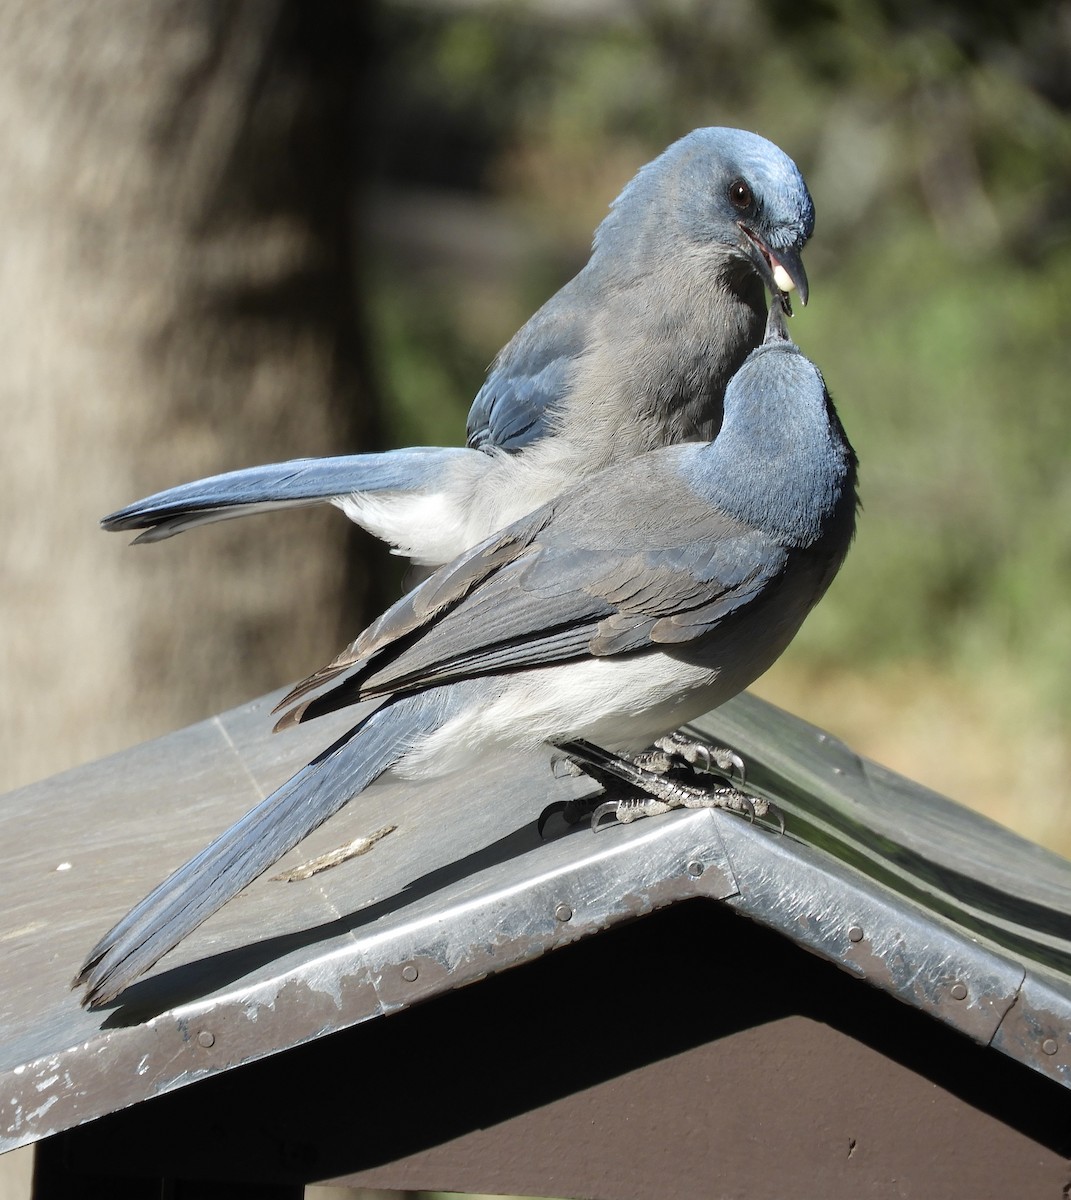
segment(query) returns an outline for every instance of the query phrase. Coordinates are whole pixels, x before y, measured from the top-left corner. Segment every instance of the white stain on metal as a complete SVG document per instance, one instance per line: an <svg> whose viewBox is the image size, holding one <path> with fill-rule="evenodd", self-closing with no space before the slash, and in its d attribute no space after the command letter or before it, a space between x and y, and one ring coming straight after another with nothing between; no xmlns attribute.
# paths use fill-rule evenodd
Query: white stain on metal
<svg viewBox="0 0 1071 1200"><path fill-rule="evenodd" d="M26 1119L32 1123L38 1121L59 1101L60 1097L54 1094L47 1099L43 1104L36 1109L26 1114Z"/></svg>

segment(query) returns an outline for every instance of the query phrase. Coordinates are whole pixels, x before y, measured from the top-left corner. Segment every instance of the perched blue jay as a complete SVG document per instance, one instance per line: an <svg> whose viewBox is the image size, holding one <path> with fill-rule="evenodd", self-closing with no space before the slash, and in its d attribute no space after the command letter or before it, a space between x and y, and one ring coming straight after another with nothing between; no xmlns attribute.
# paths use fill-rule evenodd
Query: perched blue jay
<svg viewBox="0 0 1071 1200"><path fill-rule="evenodd" d="M85 985L85 1004L104 1004L297 843L387 770L406 778L427 778L464 768L491 751L591 743L615 751L634 752L743 690L781 654L842 563L855 529L856 461L818 371L787 337L780 305L772 304L764 342L742 365L724 394L724 420L716 439L656 449L583 480L450 562L397 602L336 659L292 691L283 704L301 702L283 721L307 719L367 698L384 703L154 890L93 947L75 983Z"/></svg>
<svg viewBox="0 0 1071 1200"><path fill-rule="evenodd" d="M467 448L412 448L376 454L297 460L231 472L159 493L103 518L108 530L143 530L136 542L160 540L193 526L271 509L330 502L420 566L440 566L588 475L660 446L712 439L720 426L723 392L729 379L762 337L766 308L764 284L784 304L793 288L806 304L808 287L799 253L814 229L813 203L797 167L778 147L756 135L727 127L694 130L640 170L617 199L596 233L591 258L582 271L543 306L498 355L469 413Z"/></svg>

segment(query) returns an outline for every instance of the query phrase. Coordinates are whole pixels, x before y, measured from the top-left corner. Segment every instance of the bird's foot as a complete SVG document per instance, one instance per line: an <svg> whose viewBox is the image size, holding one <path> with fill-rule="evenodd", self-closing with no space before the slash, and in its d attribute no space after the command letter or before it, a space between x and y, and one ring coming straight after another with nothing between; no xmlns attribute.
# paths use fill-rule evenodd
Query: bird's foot
<svg viewBox="0 0 1071 1200"><path fill-rule="evenodd" d="M684 765L694 768L700 765L707 773L716 770L730 779L737 778L739 786L743 787L746 780L745 764L742 758L730 749L688 737L680 732L675 732L656 740L654 751L639 755L634 761L646 769L660 774L679 769Z"/></svg>
<svg viewBox="0 0 1071 1200"><path fill-rule="evenodd" d="M644 817L659 815L677 808L719 808L746 816L750 822L776 812L766 799L750 796L731 785L716 787L691 785L653 773L635 786L647 793L638 795L634 793L605 800L594 809L591 819L592 830L596 831L614 823L626 824Z"/></svg>
<svg viewBox="0 0 1071 1200"><path fill-rule="evenodd" d="M687 744L689 754L696 745L695 757L706 762L706 750L711 752L711 761L727 772L735 769L743 777L743 764L733 752L690 742L678 735L670 735L654 752L634 759L616 755L582 740L560 743L558 747L606 789L606 795L601 802L570 801L544 810L539 826L541 832L551 811L562 812L563 818L575 824L590 812L592 829L596 831L612 823L629 823L643 817L662 814L676 808L719 808L745 815L750 820L769 817L784 831L784 822L779 811L764 798L749 796L735 786L711 787L695 783L696 774L681 746Z"/></svg>
<svg viewBox="0 0 1071 1200"><path fill-rule="evenodd" d="M537 820L537 834L541 840L545 840L547 828L553 818L560 817L565 826L574 827L590 817L595 807L604 799L600 793L595 795L553 802L544 808ZM574 779L589 774L581 761L575 757L567 755L564 751L553 756L551 767L555 779ZM599 778L598 782L605 783L605 779ZM562 830L556 830L555 835L560 834Z"/></svg>

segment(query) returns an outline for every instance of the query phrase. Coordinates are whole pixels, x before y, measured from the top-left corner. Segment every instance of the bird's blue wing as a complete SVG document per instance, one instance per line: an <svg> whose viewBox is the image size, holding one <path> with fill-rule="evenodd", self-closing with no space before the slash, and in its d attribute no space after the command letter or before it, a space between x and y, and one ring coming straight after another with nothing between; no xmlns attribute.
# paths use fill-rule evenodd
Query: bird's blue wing
<svg viewBox="0 0 1071 1200"><path fill-rule="evenodd" d="M294 691L284 704L356 668L343 682L293 712L289 720L309 719L365 697L419 690L480 675L579 658L636 652L667 642L692 642L714 629L728 614L752 602L786 567L786 551L759 530L702 506L678 478L631 466L606 480L599 496L636 501L632 521L590 500L588 488L552 503L440 571L390 609L331 666ZM680 456L682 447L648 456Z"/></svg>
<svg viewBox="0 0 1071 1200"><path fill-rule="evenodd" d="M573 302L572 289L568 285L525 325L497 358L485 382L472 403L467 422L467 446L486 451L496 449L513 453L553 433L555 415L568 394L574 364L586 348L588 321L582 308Z"/></svg>

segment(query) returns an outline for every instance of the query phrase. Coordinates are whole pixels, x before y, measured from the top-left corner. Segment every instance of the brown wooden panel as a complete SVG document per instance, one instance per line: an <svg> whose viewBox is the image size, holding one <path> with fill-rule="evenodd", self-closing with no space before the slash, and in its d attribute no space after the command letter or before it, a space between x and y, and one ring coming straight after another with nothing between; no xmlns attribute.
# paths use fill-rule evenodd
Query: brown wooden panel
<svg viewBox="0 0 1071 1200"><path fill-rule="evenodd" d="M1071 1093L711 902L690 901L405 1012L351 1029L110 1116L42 1143L45 1155L62 1151L77 1171L292 1182L330 1179L350 1185L606 1198L823 1196L835 1200L874 1196L1052 1197L1070 1181Z"/></svg>

